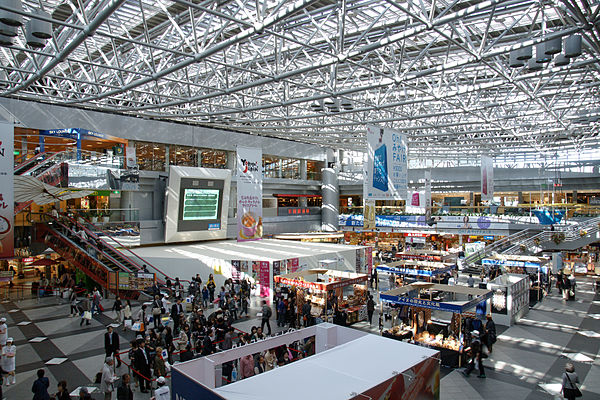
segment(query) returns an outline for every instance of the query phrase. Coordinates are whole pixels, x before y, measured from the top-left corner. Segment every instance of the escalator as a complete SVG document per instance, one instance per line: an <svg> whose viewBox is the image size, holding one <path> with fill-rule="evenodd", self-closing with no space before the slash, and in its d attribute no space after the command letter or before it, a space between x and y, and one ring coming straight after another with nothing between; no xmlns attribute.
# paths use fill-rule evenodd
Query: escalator
<svg viewBox="0 0 600 400"><path fill-rule="evenodd" d="M44 162L51 155L47 152L36 154L36 155L28 159L22 158L21 162L17 164L14 168L14 175L23 175L28 171L34 168L39 164Z"/></svg>
<svg viewBox="0 0 600 400"><path fill-rule="evenodd" d="M77 236L73 225L66 219L61 218L57 219L47 216L49 223L36 223L36 234L37 238L91 278L94 282L103 288L125 299L137 299L140 295L140 291L126 290L118 290L116 283L116 274L123 272L128 273L136 272L140 269L130 263L126 262L125 257L121 256L117 249L108 249L101 243L97 242L93 239L84 241Z"/></svg>
<svg viewBox="0 0 600 400"><path fill-rule="evenodd" d="M65 217L71 225L79 229L83 229L88 237L92 238L102 250L106 254L126 267L133 272L146 272L155 274L157 283L162 286L166 285L167 280L174 280L162 271L147 261L130 249L123 245L112 235L107 232L103 231L96 225L82 218Z"/></svg>

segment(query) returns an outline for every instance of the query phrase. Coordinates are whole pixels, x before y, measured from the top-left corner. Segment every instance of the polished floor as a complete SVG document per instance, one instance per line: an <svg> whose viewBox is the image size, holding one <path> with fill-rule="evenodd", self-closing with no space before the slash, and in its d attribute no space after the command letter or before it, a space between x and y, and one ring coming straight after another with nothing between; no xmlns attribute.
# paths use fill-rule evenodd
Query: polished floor
<svg viewBox="0 0 600 400"><path fill-rule="evenodd" d="M582 384L583 399L600 399L600 358L598 354L600 346L600 296L594 293L591 283L580 280L576 301L564 302L556 291L532 308L527 316L516 325L502 331L491 355L485 362L488 379L478 379L475 373L466 379L459 371L442 369L441 400L486 399L550 399L561 398L559 394L561 374L567 361L573 361ZM114 322L112 311L95 317L90 326L79 327L79 318L68 318L69 306L55 298L0 301L1 315L6 316L10 334L17 346L17 384L3 387L5 399L26 399L32 397L31 388L37 369L44 367L51 382L51 393L55 393L58 380L66 379L70 392L82 385L93 387L93 378L101 369L104 357L103 340L106 325ZM248 331L252 325L258 325L261 321L255 317L234 324L239 330ZM133 333L119 330L123 350L133 338ZM377 327L361 322L352 327L377 333ZM135 399L149 399L150 395L135 391ZM117 373L125 373L127 367L122 366ZM279 330L273 320L272 327L274 331ZM111 306L111 301L106 299L105 306ZM101 398L100 393L95 393L94 398ZM253 307L253 316L259 308Z"/></svg>

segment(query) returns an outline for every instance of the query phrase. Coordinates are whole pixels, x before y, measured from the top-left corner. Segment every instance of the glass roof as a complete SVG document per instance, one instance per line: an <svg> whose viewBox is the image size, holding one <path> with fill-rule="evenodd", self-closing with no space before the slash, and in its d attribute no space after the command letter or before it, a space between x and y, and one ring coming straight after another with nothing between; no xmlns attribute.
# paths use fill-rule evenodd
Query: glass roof
<svg viewBox="0 0 600 400"><path fill-rule="evenodd" d="M398 129L408 134L411 158L453 159L488 154L501 158L517 153L546 156L558 153L573 154L598 150L600 116L598 55L600 50L598 17L600 2L568 0L470 0L304 0L292 1L232 0L158 0L24 0L23 5L25 22L37 8L50 13L54 36L40 49L28 47L23 26L11 46L0 47L0 93L4 96L227 129L356 151L365 150L365 124L376 124ZM564 40L575 34L582 35L582 54L563 66L548 61L538 70L509 67L509 52L520 46L534 46L554 38Z"/></svg>

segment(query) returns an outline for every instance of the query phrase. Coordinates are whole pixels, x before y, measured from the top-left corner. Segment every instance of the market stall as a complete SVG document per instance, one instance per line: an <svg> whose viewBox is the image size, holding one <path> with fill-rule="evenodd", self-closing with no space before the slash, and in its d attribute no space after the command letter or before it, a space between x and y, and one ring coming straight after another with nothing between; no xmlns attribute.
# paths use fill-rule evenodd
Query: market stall
<svg viewBox="0 0 600 400"><path fill-rule="evenodd" d="M461 286L453 286L422 282L418 282L385 292L380 293L380 299L382 303L382 315L391 314L391 328L381 330L383 336L399 340L408 340L412 343L433 348L440 351L442 364L451 367L461 366L464 362L462 350L469 344L464 341L471 338L466 333L475 329L479 329L482 324L479 316L487 314L487 300L492 297L492 292L488 290ZM384 311L383 303L392 304L391 310ZM477 313L467 312L473 308L477 308ZM449 315L450 320L442 318Z"/></svg>
<svg viewBox="0 0 600 400"><path fill-rule="evenodd" d="M316 318L328 321L331 317L335 302L340 312L345 313L347 325L366 319L366 312L367 274L325 269L311 269L273 277L276 283L303 289L297 296L297 302L299 306L307 301L311 303L311 314Z"/></svg>
<svg viewBox="0 0 600 400"><path fill-rule="evenodd" d="M414 277L422 277L431 279L439 279L441 275L451 272L455 265L448 263L425 261L403 260L378 266L376 268L378 272L383 272L398 275L404 275Z"/></svg>
<svg viewBox="0 0 600 400"><path fill-rule="evenodd" d="M534 303L541 300L548 289L549 280L548 279L548 273L550 266L550 259L545 257L517 255L510 255L499 254L489 257L482 260L482 266L488 270L495 267L502 268L505 273L520 274L525 274L530 276L530 287L529 291L530 299L530 303Z"/></svg>
<svg viewBox="0 0 600 400"><path fill-rule="evenodd" d="M504 274L487 283L488 289L492 290L491 307L491 311L493 318L496 323L501 325L510 326L527 313L529 309L529 290L530 284L528 275L518 274Z"/></svg>

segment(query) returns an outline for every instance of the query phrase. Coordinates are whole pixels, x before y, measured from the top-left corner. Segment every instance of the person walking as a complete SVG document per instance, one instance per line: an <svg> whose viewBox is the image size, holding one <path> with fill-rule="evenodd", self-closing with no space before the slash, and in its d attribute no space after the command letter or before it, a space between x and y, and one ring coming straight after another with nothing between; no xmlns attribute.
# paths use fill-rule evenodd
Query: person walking
<svg viewBox="0 0 600 400"><path fill-rule="evenodd" d="M372 295L369 295L369 298L367 302L367 310L369 325L371 325L375 307L375 303Z"/></svg>
<svg viewBox="0 0 600 400"><path fill-rule="evenodd" d="M100 292L98 288L96 287L93 293L92 302L92 306L91 311L93 316L94 313L101 314L102 312L102 308L101 303L102 297Z"/></svg>
<svg viewBox="0 0 600 400"><path fill-rule="evenodd" d="M113 383L118 378L114 375L112 365L113 367L113 361L112 357L106 357L102 370L102 375L101 379L100 390L104 395L104 400L111 400L114 389Z"/></svg>
<svg viewBox="0 0 600 400"><path fill-rule="evenodd" d="M15 384L16 382L15 370L16 366L16 347L13 343L13 338L9 337L6 342L6 345L2 349L2 358L3 370L9 375L6 379L6 385Z"/></svg>
<svg viewBox="0 0 600 400"><path fill-rule="evenodd" d="M482 347L481 342L479 336L479 331L475 330L471 332L471 340L470 351L471 357L466 369L463 373L467 378L475 368L475 362L477 362L479 370L478 378L486 378L485 372L483 364L483 358Z"/></svg>
<svg viewBox="0 0 600 400"><path fill-rule="evenodd" d="M119 324L123 323L123 308L122 303L119 296L117 296L113 304L112 309L116 314L116 318L119 323Z"/></svg>
<svg viewBox="0 0 600 400"><path fill-rule="evenodd" d="M159 328L161 324L162 310L163 304L161 300L160 299L159 295L155 295L154 300L152 306L152 313L154 328L157 329Z"/></svg>
<svg viewBox="0 0 600 400"><path fill-rule="evenodd" d="M263 300L262 305L263 303L262 310L262 315L261 328L264 332L265 323L268 329L268 333L267 335L271 336L271 332L270 319L272 315L272 311L270 306L269 306L265 300Z"/></svg>
<svg viewBox="0 0 600 400"><path fill-rule="evenodd" d="M120 358L118 358L117 354L119 350L120 346L119 340L119 336L114 330L112 326L108 326L105 334L104 341L105 353L106 357L113 357L117 358L117 368L121 366L121 362Z"/></svg>
<svg viewBox="0 0 600 400"><path fill-rule="evenodd" d="M87 295L81 303L80 307L81 313L81 317L80 326L82 326L85 321L86 325L90 325L91 315L91 294L88 293Z"/></svg>
<svg viewBox="0 0 600 400"><path fill-rule="evenodd" d="M77 316L78 312L77 304L78 304L77 294L75 290L73 289L70 294L69 300L70 306L70 313L69 317L73 317Z"/></svg>
<svg viewBox="0 0 600 400"><path fill-rule="evenodd" d="M38 379L35 380L32 387L32 392L34 393L33 400L50 400L50 396L48 392L49 384L49 378L45 377L45 373L44 369L39 369L37 372Z"/></svg>
<svg viewBox="0 0 600 400"><path fill-rule="evenodd" d="M569 400L573 400L578 397L582 396L580 389L576 386L579 381L578 376L575 372L574 365L571 363L567 363L565 366L565 371L562 376L562 393L565 399Z"/></svg>
<svg viewBox="0 0 600 400"><path fill-rule="evenodd" d="M487 314L487 321L485 325L485 330L486 344L488 351L488 353L492 353L493 344L496 342L497 338L496 327L495 323L492 318L491 314Z"/></svg>
<svg viewBox="0 0 600 400"><path fill-rule="evenodd" d="M280 298L277 303L277 324L280 328L285 326L285 312L286 310L285 303L283 299L284 298Z"/></svg>
<svg viewBox="0 0 600 400"><path fill-rule="evenodd" d="M118 387L117 388L117 400L133 400L133 392L130 386L130 383L131 379L130 375L126 373L122 375L121 381Z"/></svg>
<svg viewBox="0 0 600 400"><path fill-rule="evenodd" d="M181 320L181 316L182 316L184 312L183 310L183 306L181 303L181 298L177 298L176 303L172 305L171 312L171 317L173 320L173 333L176 335L180 334L179 333L179 329Z"/></svg>

